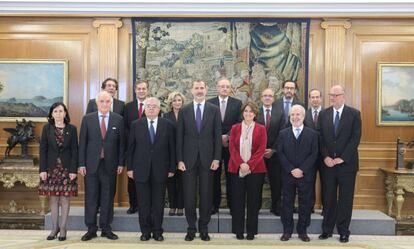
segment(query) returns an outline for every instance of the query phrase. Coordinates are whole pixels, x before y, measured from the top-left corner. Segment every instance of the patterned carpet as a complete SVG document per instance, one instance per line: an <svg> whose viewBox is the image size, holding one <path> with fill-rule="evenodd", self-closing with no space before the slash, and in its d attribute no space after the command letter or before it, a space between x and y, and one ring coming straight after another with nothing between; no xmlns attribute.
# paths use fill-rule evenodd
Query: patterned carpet
<svg viewBox="0 0 414 249"><path fill-rule="evenodd" d="M414 249L414 236L366 236L359 235L352 236L349 243L343 244L338 242L338 235L325 241L318 240L316 235L310 235L311 239L309 243L302 242L295 236L289 242L282 242L279 240L280 234L272 235L266 234L262 235L258 235L254 241L238 240L231 234L211 234L212 241L208 242L204 242L197 238L191 242L187 242L183 240L185 234L173 233L168 233L164 234L165 242L156 242L152 240L147 242L139 242L138 233L124 232L117 233L120 239L116 241L111 241L105 238L99 237L88 242L82 242L80 239L84 232L78 231L68 231L68 240L61 242L56 240L52 241L48 241L45 239L49 232L36 230L0 230L0 249L24 249L28 248L33 249L43 248L56 249L107 249L111 248L122 249L130 249L139 247L141 249L165 249L169 248L190 249L252 249L269 249L273 248L284 249L323 249L327 248L332 249L395 249Z"/></svg>

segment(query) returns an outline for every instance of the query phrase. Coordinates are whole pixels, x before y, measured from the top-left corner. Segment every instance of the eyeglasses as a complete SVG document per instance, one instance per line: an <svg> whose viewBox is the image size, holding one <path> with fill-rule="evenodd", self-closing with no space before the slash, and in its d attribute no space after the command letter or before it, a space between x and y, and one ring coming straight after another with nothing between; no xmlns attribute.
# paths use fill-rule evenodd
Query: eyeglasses
<svg viewBox="0 0 414 249"><path fill-rule="evenodd" d="M262 95L263 98L272 98L275 96L271 95Z"/></svg>
<svg viewBox="0 0 414 249"><path fill-rule="evenodd" d="M148 109L153 109L160 108L156 105L148 104L150 105L146 105L145 108Z"/></svg>
<svg viewBox="0 0 414 249"><path fill-rule="evenodd" d="M284 87L284 89L293 91L294 90L297 88L293 87Z"/></svg>
<svg viewBox="0 0 414 249"><path fill-rule="evenodd" d="M330 97L334 97L335 98L339 96L344 95L343 93L341 94L330 94L332 93L328 94Z"/></svg>

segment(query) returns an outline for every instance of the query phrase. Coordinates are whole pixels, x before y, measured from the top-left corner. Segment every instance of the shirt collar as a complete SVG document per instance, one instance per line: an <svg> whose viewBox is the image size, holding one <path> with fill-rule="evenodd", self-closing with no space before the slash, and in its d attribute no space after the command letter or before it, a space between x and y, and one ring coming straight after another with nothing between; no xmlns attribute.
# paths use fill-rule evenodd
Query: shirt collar
<svg viewBox="0 0 414 249"><path fill-rule="evenodd" d="M219 96L219 101L220 103L224 100L227 104L228 101L229 96L228 98L228 96L224 98L223 98Z"/></svg>
<svg viewBox="0 0 414 249"><path fill-rule="evenodd" d="M269 109L271 113L272 109L272 105L269 107L265 107L263 104L263 110L265 114L266 112L266 110Z"/></svg>
<svg viewBox="0 0 414 249"><path fill-rule="evenodd" d="M156 117L156 118L152 120L154 125L156 125L158 121L158 117ZM150 125L151 121L151 119L147 118L148 125Z"/></svg>
<svg viewBox="0 0 414 249"><path fill-rule="evenodd" d="M321 111L321 106L319 106L319 107L315 109L316 108L311 107L312 112L313 114L316 110L318 113Z"/></svg>
<svg viewBox="0 0 414 249"><path fill-rule="evenodd" d="M200 105L203 106L205 105L205 100L201 101L203 102L198 103L195 101L193 101L193 104L196 108L198 104L202 104Z"/></svg>
<svg viewBox="0 0 414 249"><path fill-rule="evenodd" d="M341 115L342 114L344 107L344 105L342 105L338 110L334 108L333 107L334 112L338 111Z"/></svg>
<svg viewBox="0 0 414 249"><path fill-rule="evenodd" d="M301 133L304 127L303 123L301 126L297 127L292 126L292 129L295 134L297 128L301 129L300 130Z"/></svg>
<svg viewBox="0 0 414 249"><path fill-rule="evenodd" d="M98 116L100 119L103 114L99 111L98 112ZM111 112L109 112L105 114L107 118L108 116L109 118L110 113Z"/></svg>

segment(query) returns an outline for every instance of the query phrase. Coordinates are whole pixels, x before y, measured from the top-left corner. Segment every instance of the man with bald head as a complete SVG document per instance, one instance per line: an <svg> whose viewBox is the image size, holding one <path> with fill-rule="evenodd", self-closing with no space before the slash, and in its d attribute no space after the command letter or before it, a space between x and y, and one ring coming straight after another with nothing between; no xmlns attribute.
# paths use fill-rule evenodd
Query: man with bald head
<svg viewBox="0 0 414 249"><path fill-rule="evenodd" d="M327 239L332 236L335 225L340 236L339 241L343 243L348 242L350 233L349 226L351 221L356 174L358 170L358 148L361 136L361 120L360 111L345 105L345 91L343 87L339 85L335 85L330 88L329 97L332 106L320 112L318 123L320 132L320 148L324 163L322 176L324 184L324 217L322 225L322 233L318 239Z"/></svg>
<svg viewBox="0 0 414 249"><path fill-rule="evenodd" d="M124 138L124 123L123 119L120 115L110 111L112 103L112 96L106 91L102 91L97 95L96 102L98 110L87 114L83 117L80 131L79 154L79 174L85 177L85 223L88 228L88 232L82 237L82 241L90 240L97 236L97 214L98 196L99 190L101 194L100 203L100 212L99 225L102 231L101 236L113 240L119 237L112 232L110 224L112 222L113 204L113 194L115 186L115 179L114 175L122 173L125 159Z"/></svg>
<svg viewBox="0 0 414 249"><path fill-rule="evenodd" d="M310 223L311 212L313 205L313 192L309 190L312 189L314 184L315 170L315 162L318 156L318 133L312 129L307 127L303 124L305 117L305 109L300 105L293 105L290 109L289 114L291 126L280 131L277 141L277 154L282 170L283 183L282 192L282 208L281 219L284 231L281 240L286 241L290 239L293 232L294 221L293 216L294 205L296 192L298 193L299 205L298 213L299 217L296 229L300 239L305 242L311 241L307 234L307 228Z"/></svg>

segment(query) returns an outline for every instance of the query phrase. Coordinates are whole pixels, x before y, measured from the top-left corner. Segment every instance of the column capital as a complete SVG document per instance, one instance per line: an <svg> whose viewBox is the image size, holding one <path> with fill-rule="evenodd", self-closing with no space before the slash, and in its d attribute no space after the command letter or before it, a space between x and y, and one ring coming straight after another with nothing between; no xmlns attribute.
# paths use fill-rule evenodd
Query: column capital
<svg viewBox="0 0 414 249"><path fill-rule="evenodd" d="M112 25L116 27L117 28L121 28L123 26L123 22L119 19L121 18L102 18L98 19L95 19L92 24L94 28L100 28L101 25Z"/></svg>
<svg viewBox="0 0 414 249"><path fill-rule="evenodd" d="M341 27L345 29L347 29L351 28L352 24L349 20L350 19L323 19L325 20L321 23L321 27L324 29L326 29L334 27Z"/></svg>

